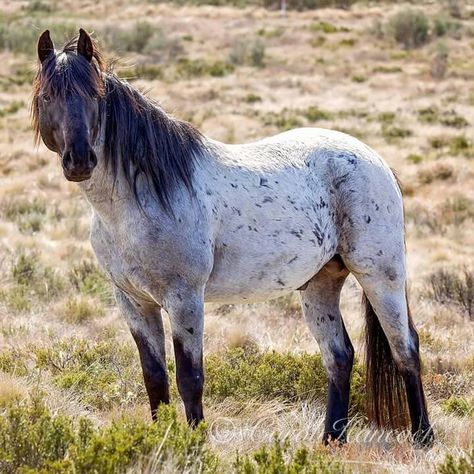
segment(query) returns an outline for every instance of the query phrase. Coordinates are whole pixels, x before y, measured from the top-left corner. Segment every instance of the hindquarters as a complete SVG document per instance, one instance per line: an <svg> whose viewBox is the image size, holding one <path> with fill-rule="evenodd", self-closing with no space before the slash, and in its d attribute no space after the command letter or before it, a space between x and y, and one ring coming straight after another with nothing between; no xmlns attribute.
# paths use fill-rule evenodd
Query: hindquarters
<svg viewBox="0 0 474 474"><path fill-rule="evenodd" d="M398 428L405 427L409 413L415 441L425 445L430 445L434 437L429 423L421 379L418 336L410 315L407 301L403 206L401 193L394 175L388 168L373 167L371 178L361 185L361 197L346 202L347 219L344 223L340 248L340 252L346 266L357 279L363 288L367 322L367 393L369 405L369 414L377 425Z"/></svg>

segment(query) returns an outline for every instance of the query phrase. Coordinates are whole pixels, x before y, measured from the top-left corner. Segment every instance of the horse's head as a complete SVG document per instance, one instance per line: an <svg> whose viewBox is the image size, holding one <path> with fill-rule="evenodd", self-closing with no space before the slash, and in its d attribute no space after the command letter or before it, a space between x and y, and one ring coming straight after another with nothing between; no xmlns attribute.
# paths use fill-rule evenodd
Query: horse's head
<svg viewBox="0 0 474 474"><path fill-rule="evenodd" d="M77 182L89 179L97 163L97 157L93 147L97 138L100 122L101 103L104 93L103 67L101 57L89 35L81 28L79 37L71 41L60 51L56 52L48 30L41 34L38 44L38 54L40 65L35 81L32 110L34 127L38 138L40 137L48 148L60 155L64 174L68 180Z"/></svg>

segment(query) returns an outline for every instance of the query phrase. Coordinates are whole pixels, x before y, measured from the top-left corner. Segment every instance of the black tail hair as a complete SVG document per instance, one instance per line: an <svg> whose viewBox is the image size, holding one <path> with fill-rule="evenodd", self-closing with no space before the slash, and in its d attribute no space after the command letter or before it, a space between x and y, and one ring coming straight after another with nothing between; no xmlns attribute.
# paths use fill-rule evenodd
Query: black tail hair
<svg viewBox="0 0 474 474"><path fill-rule="evenodd" d="M366 365L367 369L366 376L367 417L379 427L395 429L404 429L408 427L409 421L405 385L401 374L394 361L387 337L371 304L363 292L362 303L365 307L366 319ZM408 313L410 329L414 328L408 308Z"/></svg>

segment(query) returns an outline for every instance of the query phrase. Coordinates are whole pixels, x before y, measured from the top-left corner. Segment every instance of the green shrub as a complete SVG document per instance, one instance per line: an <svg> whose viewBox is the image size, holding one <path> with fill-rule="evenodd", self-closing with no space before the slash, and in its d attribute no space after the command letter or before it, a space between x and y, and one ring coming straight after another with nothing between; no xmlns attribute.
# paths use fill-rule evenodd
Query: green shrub
<svg viewBox="0 0 474 474"><path fill-rule="evenodd" d="M178 421L176 412L173 407L163 406L157 411L157 423L146 423L136 418L123 418L104 427L97 427L89 420L82 418L76 421L72 417L51 413L40 399L36 398L29 402L16 402L6 407L0 418L0 471L7 474L19 472L58 473L70 473L84 474L88 473L111 474L125 472L128 468L147 457L153 457L157 469L164 465L172 465L175 472L197 472L210 473L217 471L217 458L205 447L206 429L203 424L193 431Z"/></svg>
<svg viewBox="0 0 474 474"><path fill-rule="evenodd" d="M25 103L22 101L12 101L6 106L2 108L0 108L0 118L8 115L12 115L14 114L24 107L25 107Z"/></svg>
<svg viewBox="0 0 474 474"><path fill-rule="evenodd" d="M474 415L474 402L462 397L452 396L450 398L442 402L441 406L444 412L448 414L452 414L463 417L470 416Z"/></svg>
<svg viewBox="0 0 474 474"><path fill-rule="evenodd" d="M107 278L94 262L86 260L83 260L82 262L73 266L69 273L69 279L73 287L82 294L93 296L100 298L104 303L108 304L112 303L113 299L112 288L111 284Z"/></svg>
<svg viewBox="0 0 474 474"><path fill-rule="evenodd" d="M437 472L440 474L474 474L474 446L466 456L462 456L456 459L451 455L447 455L444 462L437 467Z"/></svg>
<svg viewBox="0 0 474 474"><path fill-rule="evenodd" d="M61 312L61 314L65 321L74 324L81 324L95 317L104 315L104 310L101 305L97 301L82 297L74 297L67 300L63 306Z"/></svg>
<svg viewBox="0 0 474 474"><path fill-rule="evenodd" d="M340 461L332 454L320 448L319 450L309 450L305 447L299 448L293 452L290 451L290 445L288 441L282 442L276 437L270 447L263 446L251 455L241 456L237 455L233 465L234 473L239 474L342 474L348 471Z"/></svg>
<svg viewBox="0 0 474 474"><path fill-rule="evenodd" d="M5 200L1 206L1 213L6 220L14 222L22 233L31 234L36 233L40 231L48 213L48 207L46 201L35 197L32 199L25 199L25 198Z"/></svg>
<svg viewBox="0 0 474 474"><path fill-rule="evenodd" d="M423 161L423 157L417 154L409 154L406 158L406 160L414 164L418 164L422 162Z"/></svg>
<svg viewBox="0 0 474 474"><path fill-rule="evenodd" d="M13 259L11 267L11 284L4 286L0 292L0 300L2 300L8 305L10 309L17 311L25 311L30 309L32 303L36 301L47 301L60 295L65 286L64 281L54 269L42 265L36 252L27 252L20 250Z"/></svg>
<svg viewBox="0 0 474 474"><path fill-rule="evenodd" d="M412 135L411 130L391 124L386 123L382 125L382 134L385 139L389 142L399 139L408 137Z"/></svg>
<svg viewBox="0 0 474 474"><path fill-rule="evenodd" d="M259 37L251 41L241 39L232 44L231 50L229 54L229 62L234 65L247 65L255 67L263 67L265 58L265 45Z"/></svg>
<svg viewBox="0 0 474 474"><path fill-rule="evenodd" d="M262 100L260 96L256 94L252 93L248 93L244 98L244 102L251 104L258 102L259 102Z"/></svg>
<svg viewBox="0 0 474 474"><path fill-rule="evenodd" d="M130 28L121 28L113 26L107 27L104 30L101 35L108 48L112 49L116 51L143 53L154 34L159 34L160 29L146 21L141 21L136 23Z"/></svg>
<svg viewBox="0 0 474 474"><path fill-rule="evenodd" d="M145 395L140 367L136 350L134 346L127 344L117 344L112 340L103 341L95 344L82 339L72 338L59 341L50 346L32 348L36 363L36 368L49 371L53 378L53 383L60 388L72 391L85 404L98 409L111 409L116 403L125 404L133 403L138 399L145 399Z"/></svg>
<svg viewBox="0 0 474 474"><path fill-rule="evenodd" d="M425 14L421 11L408 8L397 12L390 20L388 26L389 31L393 38L399 43L403 45L405 49L409 49L419 47L426 43L428 39L429 23Z"/></svg>
<svg viewBox="0 0 474 474"><path fill-rule="evenodd" d="M395 73L402 72L402 68L398 66L378 66L373 69L374 74L375 73L391 74Z"/></svg>
<svg viewBox="0 0 474 474"><path fill-rule="evenodd" d="M271 125L276 127L282 131L288 130L299 127L302 123L297 114L294 110L286 108L279 112L270 112L264 115L263 121L265 125Z"/></svg>
<svg viewBox="0 0 474 474"><path fill-rule="evenodd" d="M300 354L269 352L261 352L255 347L250 345L244 348L241 347L230 349L222 353L209 355L206 359L205 367L206 373L205 395L220 400L230 397L243 400L249 398L268 399L279 398L285 400L303 399L308 400L326 400L327 376L319 354ZM360 367L356 365L353 375L352 404L352 411L363 412L364 408L363 390L362 389L364 377Z"/></svg>
<svg viewBox="0 0 474 474"><path fill-rule="evenodd" d="M209 61L202 59L198 59L180 58L177 63L176 70L178 77L188 79L205 76L221 77L234 71L234 67L233 64L219 60L215 61Z"/></svg>
<svg viewBox="0 0 474 474"><path fill-rule="evenodd" d="M319 32L328 34L344 32L348 32L351 31L347 28L343 27L339 27L333 24L323 21L319 21L319 22L311 24L309 29L313 32Z"/></svg>
<svg viewBox="0 0 474 474"><path fill-rule="evenodd" d="M317 106L311 106L304 110L303 113L304 117L308 119L311 122L316 122L322 120L329 120L333 118L333 114L331 112L321 109Z"/></svg>
<svg viewBox="0 0 474 474"><path fill-rule="evenodd" d="M446 126L457 128L461 128L465 127L469 125L469 122L463 117L458 114L453 110L446 112L440 119L440 123Z"/></svg>
<svg viewBox="0 0 474 474"><path fill-rule="evenodd" d="M419 121L425 123L434 123L438 122L439 118L439 109L435 106L431 106L421 109L419 109L417 113Z"/></svg>

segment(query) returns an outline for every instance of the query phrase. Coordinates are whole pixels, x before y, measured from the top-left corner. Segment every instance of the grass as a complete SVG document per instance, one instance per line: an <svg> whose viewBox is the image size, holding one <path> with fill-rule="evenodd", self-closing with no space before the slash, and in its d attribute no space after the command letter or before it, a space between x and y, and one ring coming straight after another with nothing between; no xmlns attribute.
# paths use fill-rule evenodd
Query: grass
<svg viewBox="0 0 474 474"><path fill-rule="evenodd" d="M202 447L218 464L218 472L334 472L381 473L467 472L473 439L474 359L472 355L472 323L463 300L471 291L463 272L473 267L474 223L474 151L471 129L474 119L472 91L474 17L468 4L460 1L454 17L447 2L416 2L411 11L422 11L428 22L427 37L417 36L424 24L416 21L405 39L397 40L388 24L405 7L396 2L360 2L349 8L350 2L289 0L284 18L278 1L234 0L205 0L165 2L139 0L121 6L114 1L89 6L44 0L9 3L0 16L0 269L0 425L12 410L20 410L16 446L0 440L0 449L8 446L8 460L25 465L8 470L42 472L68 472L68 462L92 472L95 455L97 473L123 469L127 472L180 472L165 440L166 461L157 453L162 439L151 425L138 354L126 323L116 307L108 280L99 268L88 240L90 212L76 185L64 181L57 158L43 146L34 149L28 114L39 30L50 28L57 48L81 26L94 32L109 59L119 58L117 69L179 118L192 119L206 135L222 141L247 142L298 126L329 127L355 135L379 153L397 172L405 188L408 282L413 317L420 333L425 392L438 440L430 451L414 450L408 442L385 441L385 434L362 422L351 428L348 445L341 449L320 447L326 391L326 378L317 346L305 324L296 294L261 304L206 306L204 359L206 364L205 412L208 424ZM352 276L346 283L340 303L345 323L360 361L354 370L351 413L357 421L364 412L362 325L358 287ZM164 313L172 405L178 427L171 427L169 436L185 427L182 406L178 398L168 316ZM86 448L75 448L82 418L89 422L96 442L86 441ZM439 283L441 296L432 297L430 278L442 270L448 274L448 283ZM65 451L50 449L58 431L64 441L73 436ZM40 397L46 416L31 407L33 397ZM186 447L185 438L178 436L177 456ZM35 441L27 446L22 441L27 431ZM355 188L348 201L356 202L360 193ZM151 452L145 439L154 439ZM15 433L9 426L0 433Z"/></svg>

